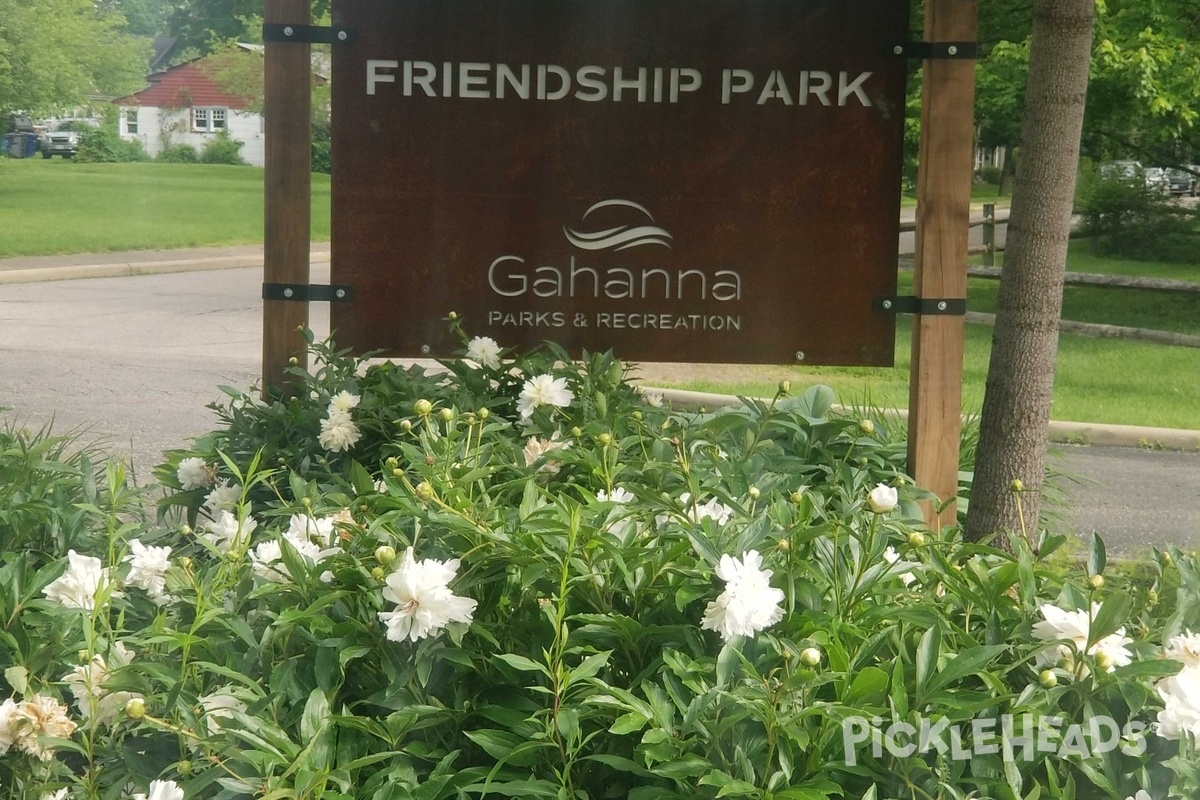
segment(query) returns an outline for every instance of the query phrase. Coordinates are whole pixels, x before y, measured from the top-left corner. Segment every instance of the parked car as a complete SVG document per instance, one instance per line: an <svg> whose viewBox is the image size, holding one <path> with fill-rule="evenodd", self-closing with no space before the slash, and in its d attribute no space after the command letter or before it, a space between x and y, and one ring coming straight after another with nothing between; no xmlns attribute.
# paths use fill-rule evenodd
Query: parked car
<svg viewBox="0 0 1200 800"><path fill-rule="evenodd" d="M95 127L95 123L90 120L82 119L66 119L55 123L48 132L42 134L39 138L39 149L43 158L48 159L55 155L59 155L65 158L73 158L77 151L79 144L80 132Z"/></svg>
<svg viewBox="0 0 1200 800"><path fill-rule="evenodd" d="M1140 162L1133 160L1120 160L1102 164L1099 169L1100 176L1106 179L1135 182L1139 179L1143 181L1148 189L1165 193L1169 190L1170 182L1165 169L1158 167L1143 167Z"/></svg>
<svg viewBox="0 0 1200 800"><path fill-rule="evenodd" d="M1194 194L1194 190L1196 181L1196 177L1189 172L1176 168L1167 168L1166 173L1169 183L1169 190L1171 194L1179 195L1188 194Z"/></svg>
<svg viewBox="0 0 1200 800"><path fill-rule="evenodd" d="M1166 194L1170 191L1170 181L1166 169L1159 167L1147 167L1143 173L1147 188L1156 191Z"/></svg>

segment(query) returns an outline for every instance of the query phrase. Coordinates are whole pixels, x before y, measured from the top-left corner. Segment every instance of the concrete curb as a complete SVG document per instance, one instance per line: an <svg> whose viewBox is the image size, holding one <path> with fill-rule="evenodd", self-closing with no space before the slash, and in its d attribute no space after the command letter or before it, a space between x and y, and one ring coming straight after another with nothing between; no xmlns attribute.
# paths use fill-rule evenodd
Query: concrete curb
<svg viewBox="0 0 1200 800"><path fill-rule="evenodd" d="M1049 422L1049 439L1055 443L1154 449L1200 452L1200 431L1168 428L1062 421ZM736 396L643 386L644 391L660 394L674 406L691 409L703 408L712 409L742 404ZM884 413L907 419L907 409L893 409ZM834 406L835 411L844 411L846 407Z"/></svg>
<svg viewBox="0 0 1200 800"><path fill-rule="evenodd" d="M231 256L211 256L199 258L104 264L80 265L68 265L14 269L0 271L0 285L98 278L121 277L199 271L262 267L264 262L263 255L235 255ZM328 249L310 251L310 264L322 264L329 262L330 254Z"/></svg>

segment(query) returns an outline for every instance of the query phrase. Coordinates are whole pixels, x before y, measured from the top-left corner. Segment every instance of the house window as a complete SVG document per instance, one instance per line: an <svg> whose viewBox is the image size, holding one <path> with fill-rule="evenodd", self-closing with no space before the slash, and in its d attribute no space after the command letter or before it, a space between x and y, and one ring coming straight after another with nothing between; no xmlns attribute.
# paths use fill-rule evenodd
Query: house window
<svg viewBox="0 0 1200 800"><path fill-rule="evenodd" d="M125 127L125 133L133 135L138 134L138 109L124 109L123 116Z"/></svg>
<svg viewBox="0 0 1200 800"><path fill-rule="evenodd" d="M195 132L216 132L226 128L227 120L227 108L192 108L192 127Z"/></svg>

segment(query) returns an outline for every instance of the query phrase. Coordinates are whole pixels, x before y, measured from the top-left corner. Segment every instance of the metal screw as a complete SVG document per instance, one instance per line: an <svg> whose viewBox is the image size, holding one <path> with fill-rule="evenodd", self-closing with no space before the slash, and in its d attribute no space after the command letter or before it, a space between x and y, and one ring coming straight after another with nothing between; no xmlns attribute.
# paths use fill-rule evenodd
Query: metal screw
<svg viewBox="0 0 1200 800"><path fill-rule="evenodd" d="M893 49L894 54L898 55L902 55L904 51L904 47L901 45L896 45Z"/></svg>
<svg viewBox="0 0 1200 800"><path fill-rule="evenodd" d="M420 348L420 352L425 355L429 354L432 348L428 344L423 344Z"/></svg>
<svg viewBox="0 0 1200 800"><path fill-rule="evenodd" d="M290 26L286 26L283 30L284 35L290 37L294 34L294 29Z"/></svg>
<svg viewBox="0 0 1200 800"><path fill-rule="evenodd" d="M284 297L289 298L294 297L294 290L291 288L285 288L283 292Z"/></svg>
<svg viewBox="0 0 1200 800"><path fill-rule="evenodd" d="M347 32L343 30L337 33L337 38L341 41L345 41L347 38Z"/></svg>
<svg viewBox="0 0 1200 800"><path fill-rule="evenodd" d="M950 45L947 49L948 54L952 56L957 54L958 50L956 46Z"/></svg>
<svg viewBox="0 0 1200 800"><path fill-rule="evenodd" d="M937 303L938 310L943 311L947 309L947 304L945 301L941 301Z"/></svg>
<svg viewBox="0 0 1200 800"><path fill-rule="evenodd" d="M887 310L892 308L892 300L883 300L882 305L883 309Z"/></svg>
<svg viewBox="0 0 1200 800"><path fill-rule="evenodd" d="M344 299L346 295L346 291L343 289L337 289L335 292L335 296L339 299Z"/></svg>
<svg viewBox="0 0 1200 800"><path fill-rule="evenodd" d="M805 357L805 353L802 351L796 351L794 355L797 361L803 361Z"/></svg>

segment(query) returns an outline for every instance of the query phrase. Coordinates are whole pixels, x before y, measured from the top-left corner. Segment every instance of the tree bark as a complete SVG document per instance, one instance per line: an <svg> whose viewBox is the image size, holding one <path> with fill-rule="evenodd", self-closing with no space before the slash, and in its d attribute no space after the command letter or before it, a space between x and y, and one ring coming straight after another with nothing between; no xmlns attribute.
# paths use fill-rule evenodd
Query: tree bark
<svg viewBox="0 0 1200 800"><path fill-rule="evenodd" d="M1022 125L1022 143L1007 234L1007 248L998 296L997 315L980 424L980 434L966 530L967 539L976 540L1005 531L1036 530L1045 468L1045 455L1071 215L1085 104L1092 37L1094 0L1035 0L1027 90ZM1019 502L1012 487L1015 479L1024 483ZM996 543L1003 547L1007 540L1001 535Z"/></svg>

